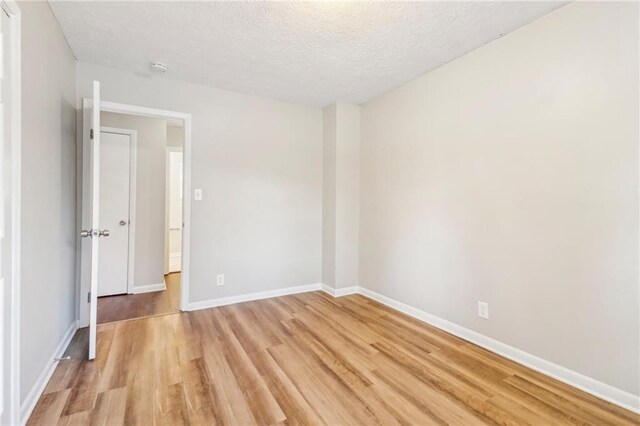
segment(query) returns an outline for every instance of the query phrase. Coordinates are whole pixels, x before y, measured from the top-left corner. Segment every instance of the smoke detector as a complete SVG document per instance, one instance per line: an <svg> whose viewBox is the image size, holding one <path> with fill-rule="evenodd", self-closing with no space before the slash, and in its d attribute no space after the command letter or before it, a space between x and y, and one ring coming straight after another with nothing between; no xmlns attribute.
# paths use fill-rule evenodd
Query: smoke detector
<svg viewBox="0 0 640 426"><path fill-rule="evenodd" d="M164 63L160 62L151 62L150 65L151 70L157 73L163 73L167 71L167 67Z"/></svg>

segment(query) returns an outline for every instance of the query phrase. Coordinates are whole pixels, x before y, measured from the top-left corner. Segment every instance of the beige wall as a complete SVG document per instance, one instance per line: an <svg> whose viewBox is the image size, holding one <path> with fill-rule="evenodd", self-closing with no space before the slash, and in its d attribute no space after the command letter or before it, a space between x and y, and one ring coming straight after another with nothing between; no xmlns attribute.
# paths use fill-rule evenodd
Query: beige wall
<svg viewBox="0 0 640 426"><path fill-rule="evenodd" d="M360 148L360 106L343 103L337 103L336 128L336 222L335 226L336 232L336 288L357 286L359 282L359 174Z"/></svg>
<svg viewBox="0 0 640 426"><path fill-rule="evenodd" d="M337 105L334 104L323 109L323 191L322 222L322 282L331 287L335 287L336 237L335 229L336 223L336 124Z"/></svg>
<svg viewBox="0 0 640 426"><path fill-rule="evenodd" d="M321 279L322 224L322 110L160 78L144 78L125 71L79 62L77 68L79 97L91 95L91 80L100 80L103 100L190 113L193 121L192 188L203 189L203 201L192 201L191 265L190 301L194 302L286 287L318 283ZM226 285L218 287L215 282L218 273L225 273Z"/></svg>
<svg viewBox="0 0 640 426"><path fill-rule="evenodd" d="M184 143L184 130L182 127L172 126L167 126L167 146L183 147Z"/></svg>
<svg viewBox="0 0 640 426"><path fill-rule="evenodd" d="M61 342L66 332L75 322L75 255L77 239L76 214L75 60L47 3L43 2L18 2L22 12L22 136L21 266L20 399L23 402L36 383L37 378L49 364L56 348Z"/></svg>
<svg viewBox="0 0 640 426"><path fill-rule="evenodd" d="M360 285L636 395L639 391L640 325L638 274L638 90L638 3L574 3L365 104L362 113L360 248ZM476 316L478 301L489 302L490 321Z"/></svg>
<svg viewBox="0 0 640 426"><path fill-rule="evenodd" d="M342 288L358 285L358 265L359 194L360 111L359 106L339 102L323 109L323 178L324 182L323 193L323 283L335 288Z"/></svg>
<svg viewBox="0 0 640 426"><path fill-rule="evenodd" d="M129 129L137 131L137 164L136 197L135 252L134 286L138 287L164 283L165 202L167 125L165 120L124 114L101 113L101 126Z"/></svg>

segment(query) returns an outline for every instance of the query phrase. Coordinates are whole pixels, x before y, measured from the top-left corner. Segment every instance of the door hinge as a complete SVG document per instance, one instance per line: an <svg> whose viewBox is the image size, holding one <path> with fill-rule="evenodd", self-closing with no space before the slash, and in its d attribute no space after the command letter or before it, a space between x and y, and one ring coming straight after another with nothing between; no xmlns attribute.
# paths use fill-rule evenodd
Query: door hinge
<svg viewBox="0 0 640 426"><path fill-rule="evenodd" d="M93 140L94 138L94 129L90 129L90 139Z"/></svg>
<svg viewBox="0 0 640 426"><path fill-rule="evenodd" d="M88 292L87 302L90 303L91 301L91 292Z"/></svg>

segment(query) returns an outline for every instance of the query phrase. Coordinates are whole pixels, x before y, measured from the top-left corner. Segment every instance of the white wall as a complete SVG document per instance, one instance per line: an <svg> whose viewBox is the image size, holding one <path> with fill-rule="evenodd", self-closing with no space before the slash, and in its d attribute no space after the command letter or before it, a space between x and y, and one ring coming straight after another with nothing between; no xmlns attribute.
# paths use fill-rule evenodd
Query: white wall
<svg viewBox="0 0 640 426"><path fill-rule="evenodd" d="M134 286L138 287L164 283L165 194L167 127L166 120L123 114L101 113L101 126L137 130L136 220L135 229L135 255Z"/></svg>
<svg viewBox="0 0 640 426"><path fill-rule="evenodd" d="M74 58L47 3L43 2L18 2L22 13L22 155L21 316L21 384L21 402L31 392L40 374L47 368L56 348L75 321L75 252L78 235L76 224L76 160L75 117L76 98Z"/></svg>
<svg viewBox="0 0 640 426"><path fill-rule="evenodd" d="M193 119L192 188L203 188L204 200L192 202L190 302L321 282L322 170L322 110L160 78L146 78L115 69L79 62L77 68L79 96L91 96L91 80L101 80L102 95L105 100L190 113ZM215 281L218 273L225 273L226 285L218 288Z"/></svg>
<svg viewBox="0 0 640 426"><path fill-rule="evenodd" d="M640 324L638 276L638 93L638 3L581 3L575 2L362 106L361 201L360 218L360 285L636 395L639 395ZM478 300L490 303L490 321L476 316Z"/></svg>
<svg viewBox="0 0 640 426"><path fill-rule="evenodd" d="M323 283L335 288L357 286L359 281L359 162L360 140L360 106L339 102L323 109L323 178L324 182L323 195Z"/></svg>

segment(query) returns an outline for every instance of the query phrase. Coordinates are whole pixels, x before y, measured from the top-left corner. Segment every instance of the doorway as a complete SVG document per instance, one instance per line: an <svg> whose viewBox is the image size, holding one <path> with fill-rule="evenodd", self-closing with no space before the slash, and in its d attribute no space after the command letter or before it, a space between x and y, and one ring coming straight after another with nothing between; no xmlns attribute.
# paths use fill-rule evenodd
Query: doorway
<svg viewBox="0 0 640 426"><path fill-rule="evenodd" d="M178 262L169 275L165 262L166 240L170 240L166 225L171 215L165 215L167 193L175 192L179 195L190 194L190 115L181 113L108 102L99 102L99 131L98 156L91 154L96 144L91 138L90 130L96 121L93 101L86 98L83 102L83 168L82 213L83 229L92 229L90 213L93 209L90 204L99 205L100 226L97 235L100 241L97 269L96 297L91 297L92 275L93 269L89 250L97 238L83 238L81 261L81 277L79 291L80 326L131 319L186 310L188 305L189 226L190 196L180 196L178 205L180 229L177 245ZM170 192L166 183L175 181L166 177L168 138L169 132L180 135L181 145L170 148L182 151L182 170L177 176L178 188ZM131 123L137 122L163 123L163 137L149 136L148 131ZM97 161L98 203L93 194L92 167ZM155 249L158 255L149 256L148 248ZM89 314L93 308L97 318L96 323Z"/></svg>
<svg viewBox="0 0 640 426"><path fill-rule="evenodd" d="M101 112L99 183L99 212L101 228L108 232L101 239L98 263L97 324L179 312L182 223L182 201L180 188L182 181L182 125L159 118L108 112ZM169 263L166 258L166 250L170 250ZM165 159L166 152L170 152L169 159Z"/></svg>

